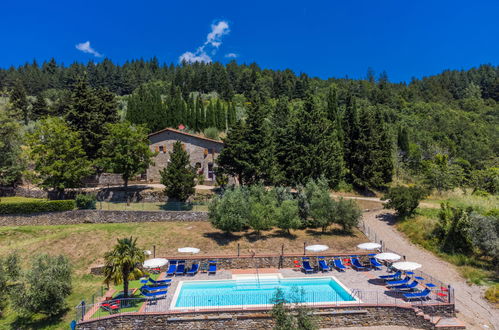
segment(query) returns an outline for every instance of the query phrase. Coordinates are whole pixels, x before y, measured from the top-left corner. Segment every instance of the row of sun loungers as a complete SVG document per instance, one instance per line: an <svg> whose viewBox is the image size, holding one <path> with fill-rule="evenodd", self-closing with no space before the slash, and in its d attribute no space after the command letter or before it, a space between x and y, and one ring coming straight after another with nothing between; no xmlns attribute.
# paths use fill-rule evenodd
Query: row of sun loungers
<svg viewBox="0 0 499 330"><path fill-rule="evenodd" d="M324 257L318 257L318 270L325 272L329 271L333 268L339 271L345 271L347 268L340 257L331 259L330 264L326 261ZM380 269L382 265L374 258L369 258L370 265L363 265L360 261L357 256L350 256L350 264L352 268L359 271L363 271L371 269ZM302 261L302 270L306 273L312 273L316 270L311 266L308 258L304 257Z"/></svg>
<svg viewBox="0 0 499 330"><path fill-rule="evenodd" d="M413 279L411 283L411 276L406 276L401 280L402 272L398 271L396 273L388 275L379 276L378 278L386 281L386 285L389 289L398 291L402 292L403 297L407 300L423 300L428 299L431 292L430 288L426 288L421 291L417 291L420 284L417 280Z"/></svg>
<svg viewBox="0 0 499 330"><path fill-rule="evenodd" d="M171 260L168 270L166 272L166 276L183 275L194 275L198 273L200 267L199 263L193 263L189 269L186 269L185 260ZM208 268L207 270L208 274L216 274L217 269L217 265L216 261L210 261L208 264Z"/></svg>

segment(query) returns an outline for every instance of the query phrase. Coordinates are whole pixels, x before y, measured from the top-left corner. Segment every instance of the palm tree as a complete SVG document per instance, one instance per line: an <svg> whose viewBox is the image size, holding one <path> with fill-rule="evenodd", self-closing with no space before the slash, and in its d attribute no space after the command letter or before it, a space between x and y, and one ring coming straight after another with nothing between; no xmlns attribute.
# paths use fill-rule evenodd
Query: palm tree
<svg viewBox="0 0 499 330"><path fill-rule="evenodd" d="M113 282L115 286L123 283L124 291L124 298L128 298L128 286L131 274L138 270L138 266L144 262L145 258L143 249L139 248L136 243L137 239L127 238L117 239L117 243L112 250L105 254L105 265L103 270L105 277L104 283L109 286L109 283Z"/></svg>

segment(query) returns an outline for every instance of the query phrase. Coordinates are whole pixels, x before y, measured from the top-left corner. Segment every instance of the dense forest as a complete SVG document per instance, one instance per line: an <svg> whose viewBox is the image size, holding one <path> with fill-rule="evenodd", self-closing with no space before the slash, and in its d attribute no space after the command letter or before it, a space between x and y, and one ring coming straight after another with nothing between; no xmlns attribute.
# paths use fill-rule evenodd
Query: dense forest
<svg viewBox="0 0 499 330"><path fill-rule="evenodd" d="M332 188L348 187L381 189L395 179L409 182L424 180L434 188L443 190L458 186L471 185L476 189L495 193L497 189L497 162L499 134L499 66L485 65L465 71L448 70L434 76L415 79L408 83L391 83L385 71L378 74L369 69L364 79L332 78L325 80L286 70L261 69L257 64L188 63L164 65L154 58L150 60L136 60L117 65L105 58L102 62L76 63L66 66L53 60L39 64L35 62L0 70L0 119L2 123L0 148L5 156L0 162L0 184L11 184L18 181L21 174L18 158L22 158L19 152L25 133L32 131L35 123L48 116L63 118L71 130L78 133L87 158L98 163L102 141L106 138L105 124L125 121L146 126L150 132L167 127L185 126L188 131L201 133L214 138L223 137L226 146L219 159L220 173L234 176L244 183L260 182L279 185L296 185L324 176Z"/></svg>

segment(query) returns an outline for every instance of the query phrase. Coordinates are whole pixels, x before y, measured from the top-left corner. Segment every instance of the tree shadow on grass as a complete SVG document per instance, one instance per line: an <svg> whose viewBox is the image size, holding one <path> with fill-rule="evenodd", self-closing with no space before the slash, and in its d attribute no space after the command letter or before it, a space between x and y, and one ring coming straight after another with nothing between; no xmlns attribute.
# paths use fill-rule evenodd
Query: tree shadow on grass
<svg viewBox="0 0 499 330"><path fill-rule="evenodd" d="M379 220L383 221L392 226L397 222L397 218L394 214L390 213L384 213L376 215L376 218L381 219Z"/></svg>
<svg viewBox="0 0 499 330"><path fill-rule="evenodd" d="M291 240L296 240L298 236L292 233L288 233L287 231L283 230L278 230L268 236L275 238L285 238Z"/></svg>
<svg viewBox="0 0 499 330"><path fill-rule="evenodd" d="M209 238L215 241L218 245L223 246L229 245L232 242L240 240L243 237L239 235L235 235L231 233L229 234L218 232L210 232L208 233L204 233L203 236L207 238Z"/></svg>
<svg viewBox="0 0 499 330"><path fill-rule="evenodd" d="M58 314L50 316L48 315L43 315L39 314L35 315L25 315L19 314L16 318L10 325L10 329L38 329L45 328L59 324L64 315L70 310L66 309Z"/></svg>
<svg viewBox="0 0 499 330"><path fill-rule="evenodd" d="M351 231L345 231L339 228L334 228L332 229L324 232L323 233L321 229L308 229L307 228L306 233L311 236L346 236L355 237L356 235Z"/></svg>
<svg viewBox="0 0 499 330"><path fill-rule="evenodd" d="M260 240L267 240L268 238L268 236L263 234L262 233L258 234L255 232L247 232L249 233L245 233L244 236L248 241L248 242L253 243Z"/></svg>

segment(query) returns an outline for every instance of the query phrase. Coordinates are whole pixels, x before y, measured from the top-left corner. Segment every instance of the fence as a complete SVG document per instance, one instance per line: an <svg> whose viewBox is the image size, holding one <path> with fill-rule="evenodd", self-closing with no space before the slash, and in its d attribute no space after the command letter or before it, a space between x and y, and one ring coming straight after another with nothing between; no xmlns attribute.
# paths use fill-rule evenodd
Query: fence
<svg viewBox="0 0 499 330"><path fill-rule="evenodd" d="M414 270L412 276L418 279L420 283L426 285L430 284L436 290L440 290L438 294L443 297L447 297L450 303L454 303L454 289L449 285L426 273L422 271L418 270ZM371 240L382 245L382 252L390 252L401 255L401 254L396 251L386 247L381 237L377 235L375 231L363 222L359 223L359 229ZM402 255L402 256L405 261L405 256Z"/></svg>
<svg viewBox="0 0 499 330"><path fill-rule="evenodd" d="M190 313L205 311L215 312L234 311L271 310L276 300L276 291L269 293L248 294L198 295L183 296L176 305L181 308L169 309L169 300L164 298L151 300L146 298L130 298L92 304L80 303L76 308L76 318L78 322L114 315L135 313L139 314L152 313L163 313L167 314ZM286 304L290 306L302 306L314 308L326 308L374 306L425 306L425 310L430 310L430 314L434 314L443 306L447 306L449 302L437 294L444 292L440 290L432 291L430 300L420 300L409 303L402 299L402 292L394 292L390 295L380 291L353 290L349 296L336 292L331 293L325 292L307 292L296 295L292 293L286 297Z"/></svg>

